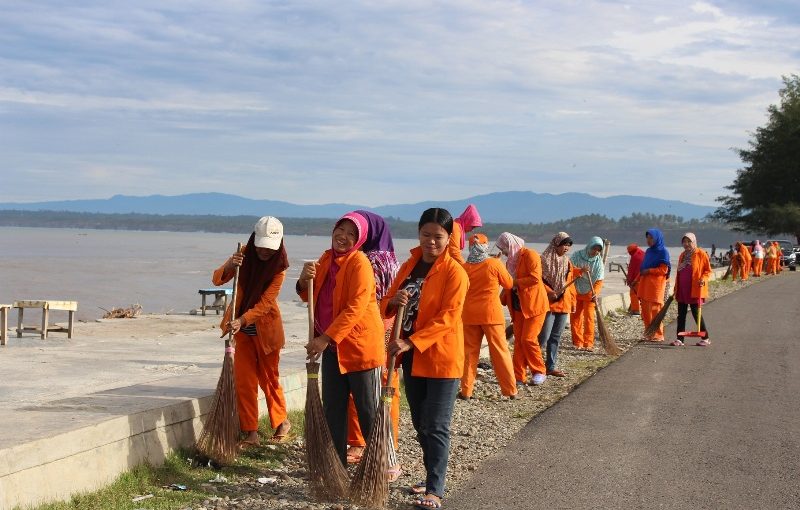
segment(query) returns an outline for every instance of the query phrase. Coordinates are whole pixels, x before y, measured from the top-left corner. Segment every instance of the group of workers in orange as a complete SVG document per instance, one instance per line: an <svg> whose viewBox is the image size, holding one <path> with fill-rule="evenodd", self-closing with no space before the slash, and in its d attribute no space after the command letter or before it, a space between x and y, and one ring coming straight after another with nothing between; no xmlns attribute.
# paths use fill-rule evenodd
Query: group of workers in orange
<svg viewBox="0 0 800 510"><path fill-rule="evenodd" d="M476 208L472 204L456 219L441 207L424 210L418 224L419 244L401 266L397 260L388 224L378 214L361 210L345 214L333 226L330 245L316 261L304 263L295 290L304 302L314 295L314 336L306 346L308 360L321 359L323 409L333 443L343 463L359 463L365 444L365 431L370 431L377 415L382 385L392 385L399 396L399 376L387 381L387 359L395 355L401 368L413 424L425 459L425 479L411 486L417 508L440 507L449 452L450 425L455 399L472 399L481 342L485 336L502 397L514 400L523 384L543 385L548 376L565 377L557 365L559 343L568 319L575 349L591 351L594 347L595 309L604 280L603 239L594 236L584 248L568 255L574 241L566 232L558 232L541 254L525 245L524 239L504 231L494 244L499 253L491 254L489 239L482 233L468 234L483 224ZM284 339L278 296L289 264L280 220L269 216L259 219L244 249L232 255L213 275L213 283L220 286L231 280L238 265L240 273L236 297L221 321L222 332L233 331L236 350L234 368L243 447L258 445L258 387L265 393L273 433L270 442L285 442L291 428L277 368ZM671 267L661 231L648 230L646 252L632 244L628 277L634 302L647 325L661 308ZM679 299L684 320L688 305L694 311L707 295L708 257L697 246L693 234L686 233L677 282L687 266L686 289ZM387 479L394 481L402 474L396 451L398 445L399 397L391 405L392 433ZM507 307L513 325L514 347L510 352L503 306ZM391 340L390 331L402 306L399 339ZM768 272L776 270L772 244L765 251ZM663 327L652 340L663 341ZM465 261L462 254L465 247L470 251Z"/></svg>
<svg viewBox="0 0 800 510"><path fill-rule="evenodd" d="M740 241L736 243L730 262L731 266L731 273L733 280L739 279L743 281L747 280L751 274L756 277L760 277L763 272L769 275L779 274L783 269L782 264L782 254L780 244L776 241L769 242L762 245L758 239L751 244L746 244Z"/></svg>

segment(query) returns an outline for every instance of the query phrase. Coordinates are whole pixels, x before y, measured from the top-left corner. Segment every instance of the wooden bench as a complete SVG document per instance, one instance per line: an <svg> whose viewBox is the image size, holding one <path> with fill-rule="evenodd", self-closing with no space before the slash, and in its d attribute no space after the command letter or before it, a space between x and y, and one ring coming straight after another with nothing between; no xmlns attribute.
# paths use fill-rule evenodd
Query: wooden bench
<svg viewBox="0 0 800 510"><path fill-rule="evenodd" d="M201 315L206 316L206 310L215 310L218 316L221 310L224 312L227 307L228 296L232 294L232 289L213 288L211 289L201 289L197 292L202 296ZM207 305L207 296L212 295L215 297L213 304Z"/></svg>
<svg viewBox="0 0 800 510"><path fill-rule="evenodd" d="M68 338L72 338L74 323L74 315L78 305L76 301L35 300L34 300L23 300L14 302L14 307L18 309L18 316L17 337L21 338L24 331L28 331L40 333L42 339L46 339L48 332L67 332ZM42 309L42 315L41 328L23 326L23 316L25 308L38 308ZM69 315L68 324L67 328L49 324L49 313L51 310L68 311Z"/></svg>
<svg viewBox="0 0 800 510"><path fill-rule="evenodd" d="M13 305L9 304L0 304L0 345L4 346L7 342L8 319L8 315Z"/></svg>

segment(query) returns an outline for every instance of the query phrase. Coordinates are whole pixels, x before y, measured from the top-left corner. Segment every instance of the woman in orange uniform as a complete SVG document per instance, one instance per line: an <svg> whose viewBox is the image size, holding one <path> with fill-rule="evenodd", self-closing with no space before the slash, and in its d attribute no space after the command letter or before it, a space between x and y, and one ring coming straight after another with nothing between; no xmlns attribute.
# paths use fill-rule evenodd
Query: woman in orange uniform
<svg viewBox="0 0 800 510"><path fill-rule="evenodd" d="M736 248L736 265L735 269L739 269L733 271L733 279L735 282L737 275L743 282L749 278L749 269L751 265L751 257L744 243L740 242L736 242L735 246Z"/></svg>
<svg viewBox="0 0 800 510"><path fill-rule="evenodd" d="M524 240L505 231L500 235L495 244L502 254L507 257L506 267L514 279L514 286L510 292L504 292L505 301L512 318L515 342L512 360L517 385L526 384L528 369L533 374L532 381L533 385L542 385L546 380L546 369L538 340L549 306L546 290L542 278L541 257L537 252L524 246Z"/></svg>
<svg viewBox="0 0 800 510"><path fill-rule="evenodd" d="M390 227L382 216L365 210L356 210L355 212L366 218L369 224L367 238L360 250L366 254L372 265L376 283L376 297L379 307L385 294L391 286L397 273L399 266L395 253ZM393 483L401 474L399 460L397 456L400 407L399 374L395 371L391 385L395 390L395 397L392 401L390 412L393 425L392 431L395 450L390 450L389 475L389 481ZM347 459L348 463L358 463L361 459L366 442L360 427L354 402L351 395L348 410L348 448ZM382 384L387 385L388 370L382 370ZM383 324L387 332L391 329L392 321L387 319Z"/></svg>
<svg viewBox="0 0 800 510"><path fill-rule="evenodd" d="M765 255L765 251L759 240L756 240L753 247L753 272L755 277L760 277L762 273L764 259Z"/></svg>
<svg viewBox="0 0 800 510"><path fill-rule="evenodd" d="M422 450L426 474L425 481L415 485L412 490L420 496L414 503L418 508L440 508L445 488L445 479L449 454L450 428L455 399L463 372L464 352L462 313L469 282L467 275L459 263L447 251L448 241L453 229L453 219L446 209L432 208L423 212L418 225L420 245L411 250L411 257L401 266L394 283L383 301L384 316L392 317L401 305L406 308L400 339L389 342L389 355L401 354L406 394L414 427Z"/></svg>
<svg viewBox="0 0 800 510"><path fill-rule="evenodd" d="M573 345L578 350L593 351L595 334L595 311L598 297L603 285L604 275L604 265L602 255L604 243L601 237L593 236L585 248L574 253L571 258L572 264L585 270L587 274L576 282L576 303L575 310L570 317L570 323Z"/></svg>
<svg viewBox="0 0 800 510"><path fill-rule="evenodd" d="M550 308L546 315L545 321L538 339L541 350L545 355L546 376L565 377L565 373L557 368L557 357L560 340L567 321L568 314L575 310L575 289L573 284L567 288L570 280L581 275L583 271L574 267L567 254L574 243L566 232L559 232L552 240L542 254L542 273Z"/></svg>
<svg viewBox="0 0 800 510"><path fill-rule="evenodd" d="M461 383L459 398L468 399L472 396L473 388L482 340L485 334L488 344L493 368L503 396L514 398L517 393L510 354L505 336L505 320L499 295L499 287L510 290L513 285L513 279L501 261L493 257L489 257L489 243L485 235L479 233L470 237L470 255L463 266L468 276L470 284L463 310L464 336L465 349L464 371Z"/></svg>
<svg viewBox="0 0 800 510"><path fill-rule="evenodd" d="M240 428L244 435L241 446L259 445L258 426L258 391L259 385L265 394L271 426L275 431L270 442L283 442L292 425L287 418L286 404L279 378L280 351L285 342L282 320L277 298L289 264L283 241L283 226L277 218L266 216L258 221L243 251L235 253L219 268L213 273L212 282L217 286L225 284L234 277L236 266L240 267L236 303L232 303L225 312L221 324L223 336L231 329L234 333L236 352L234 359L234 372ZM235 306L237 319L231 321L231 315Z"/></svg>
<svg viewBox="0 0 800 510"><path fill-rule="evenodd" d="M466 234L477 227L482 227L482 221L475 204L469 204L462 214L458 217L454 219L452 232L449 239L448 250L452 258L463 264L464 262L462 252L466 244Z"/></svg>
<svg viewBox="0 0 800 510"><path fill-rule="evenodd" d="M675 280L674 294L678 305L677 332L686 331L686 321L687 309L691 307L692 315L697 323L698 317L698 312L708 295L708 288L707 283L711 273L710 261L706 252L698 248L695 235L689 232L681 239L684 250L680 255ZM701 316L698 330L705 333L700 341L695 344L698 346L709 346L710 342L704 316ZM669 345L676 346L683 346L684 344L680 336Z"/></svg>
<svg viewBox="0 0 800 510"><path fill-rule="evenodd" d="M302 300L308 301L309 281L314 279L315 325L315 336L306 346L309 359L315 359L321 354L322 401L326 419L334 445L344 465L346 463L347 429L347 408L352 393L362 431L371 429L376 416L381 385L380 368L385 363L384 329L376 299L376 286L372 266L366 255L358 249L367 241L368 222L362 215L352 212L345 215L335 224L332 235L332 248L324 252L318 261L305 264L295 288Z"/></svg>
<svg viewBox="0 0 800 510"><path fill-rule="evenodd" d="M634 284L640 300L642 318L646 329L664 305L666 284L670 274L671 266L669 254L664 244L663 235L659 229L654 228L646 231L646 238L648 246L640 270L639 278ZM663 322L651 339L646 337L646 341L659 342L664 342Z"/></svg>
<svg viewBox="0 0 800 510"><path fill-rule="evenodd" d="M771 275L776 274L776 249L773 243L767 242L765 249L765 254L766 274Z"/></svg>

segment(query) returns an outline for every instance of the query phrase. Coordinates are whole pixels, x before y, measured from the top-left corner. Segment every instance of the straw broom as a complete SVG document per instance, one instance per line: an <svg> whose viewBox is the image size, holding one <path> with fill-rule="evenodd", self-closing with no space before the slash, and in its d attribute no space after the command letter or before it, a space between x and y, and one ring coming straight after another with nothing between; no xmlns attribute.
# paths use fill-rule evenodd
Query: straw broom
<svg viewBox="0 0 800 510"><path fill-rule="evenodd" d="M347 471L334 447L329 428L323 410L319 386L319 373L320 363L313 360L306 363L308 382L305 409L305 428L304 432L305 452L305 457L309 475L310 486L312 497L319 501L339 500L346 497L349 479ZM313 340L315 331L314 324L314 281L312 277L308 284L308 303L309 341Z"/></svg>
<svg viewBox="0 0 800 510"><path fill-rule="evenodd" d="M234 460L238 452L238 443L240 432L240 425L237 407L237 399L234 381L234 348L232 344L233 331L229 330L225 343L225 352L222 370L204 428L195 446L198 453L221 466L229 464ZM236 266L234 275L230 321L234 320L236 309L237 290L240 266ZM238 243L237 252L241 252L242 244Z"/></svg>
<svg viewBox="0 0 800 510"><path fill-rule="evenodd" d="M378 509L386 508L388 502L389 488L387 473L389 462L390 449L394 448L392 433L391 406L395 393L391 383L394 374L396 357L389 355L387 385L382 387L380 406L366 445L362 458L357 468L350 486L350 499L358 505ZM396 341L399 337L405 310L405 306L400 306L396 315L392 332L392 340Z"/></svg>
<svg viewBox="0 0 800 510"><path fill-rule="evenodd" d="M726 280L731 276L733 265L733 257L732 257L724 274L722 278L722 280Z"/></svg>
<svg viewBox="0 0 800 510"><path fill-rule="evenodd" d="M599 336L602 342L603 347L607 354L614 356L619 356L622 352L607 327L600 308L600 303L596 303L595 310L596 320ZM594 291L594 283L590 272L587 273L593 298L597 297Z"/></svg>
<svg viewBox="0 0 800 510"><path fill-rule="evenodd" d="M664 320L674 299L674 294L671 294L667 299L662 308L659 312L653 319L649 326L645 329L644 334L645 338L652 338L655 334Z"/></svg>

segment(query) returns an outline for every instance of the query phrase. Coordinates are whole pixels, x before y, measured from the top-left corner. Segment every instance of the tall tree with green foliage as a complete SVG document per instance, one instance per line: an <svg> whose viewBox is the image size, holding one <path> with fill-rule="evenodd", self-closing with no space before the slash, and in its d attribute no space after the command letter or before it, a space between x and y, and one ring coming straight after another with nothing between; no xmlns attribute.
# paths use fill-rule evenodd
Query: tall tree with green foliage
<svg viewBox="0 0 800 510"><path fill-rule="evenodd" d="M784 86L779 92L781 101L780 105L770 105L768 109L769 119L765 126L757 128L749 143L749 148L737 151L745 167L738 170L736 180L726 188L733 194L716 199L722 204L713 215L740 231L764 232L770 235L792 233L800 245L800 76L783 77Z"/></svg>

